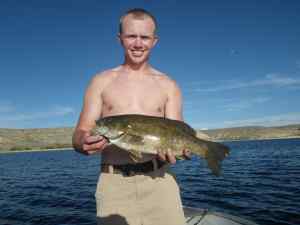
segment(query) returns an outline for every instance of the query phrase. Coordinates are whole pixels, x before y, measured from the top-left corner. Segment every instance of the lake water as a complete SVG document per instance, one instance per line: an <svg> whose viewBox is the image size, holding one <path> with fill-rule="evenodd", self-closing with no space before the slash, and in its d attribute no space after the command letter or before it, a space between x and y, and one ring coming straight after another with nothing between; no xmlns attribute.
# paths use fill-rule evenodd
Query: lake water
<svg viewBox="0 0 300 225"><path fill-rule="evenodd" d="M242 141L225 143L232 148L231 155L223 162L223 173L221 177L214 177L207 168L204 160L194 157L189 161L180 161L172 168L176 176L182 192L182 197L184 205L200 208L204 208L239 216L253 221L263 225L300 225L300 139L288 139L284 140ZM47 152L33 152L0 154L0 225L96 225L94 194L99 173L100 156L84 156L73 151L51 151Z"/></svg>

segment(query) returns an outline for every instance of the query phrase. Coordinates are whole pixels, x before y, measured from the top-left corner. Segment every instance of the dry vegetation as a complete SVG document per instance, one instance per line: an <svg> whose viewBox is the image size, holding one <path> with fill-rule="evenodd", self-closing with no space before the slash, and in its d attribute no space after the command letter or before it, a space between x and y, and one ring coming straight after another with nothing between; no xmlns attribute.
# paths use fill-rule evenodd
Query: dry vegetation
<svg viewBox="0 0 300 225"><path fill-rule="evenodd" d="M0 151L15 151L20 150L43 149L68 148L72 147L71 141L72 139L73 128L55 128L33 129L8 129L0 128ZM246 140L261 139L284 138L300 138L300 124L296 125L292 125L279 127L244 127L220 129L201 131L207 134L214 140Z"/></svg>
<svg viewBox="0 0 300 225"><path fill-rule="evenodd" d="M240 127L232 128L218 129L203 131L205 133L210 136L213 140L250 140L265 139L288 138L300 138L300 124L296 124L298 125L292 125L276 127Z"/></svg>
<svg viewBox="0 0 300 225"><path fill-rule="evenodd" d="M73 128L46 128L42 129L0 129L0 150L11 151L21 150L42 149L65 148L71 147L71 144Z"/></svg>

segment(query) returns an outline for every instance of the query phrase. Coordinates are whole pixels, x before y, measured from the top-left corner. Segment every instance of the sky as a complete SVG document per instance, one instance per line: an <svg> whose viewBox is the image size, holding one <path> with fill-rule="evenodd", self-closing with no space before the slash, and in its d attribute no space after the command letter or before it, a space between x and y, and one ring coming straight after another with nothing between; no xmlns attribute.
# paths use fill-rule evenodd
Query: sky
<svg viewBox="0 0 300 225"><path fill-rule="evenodd" d="M152 52L150 62L153 67L167 74L179 84L183 95L183 112L185 121L195 128L206 129L246 126L276 126L300 123L300 0L254 0L250 1L230 0L191 1L183 0L148 1L86 0L54 0L50 1L32 0L0 0L0 128L38 128L75 126L81 110L85 90L92 77L97 73L117 66L123 62L123 51L117 39L119 17L130 8L143 8L150 11L157 18L159 41Z"/></svg>

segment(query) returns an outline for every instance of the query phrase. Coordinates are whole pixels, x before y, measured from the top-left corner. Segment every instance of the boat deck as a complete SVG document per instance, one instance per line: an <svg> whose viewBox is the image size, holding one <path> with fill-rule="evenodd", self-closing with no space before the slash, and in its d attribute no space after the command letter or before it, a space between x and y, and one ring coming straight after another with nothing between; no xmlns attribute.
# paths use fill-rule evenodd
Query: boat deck
<svg viewBox="0 0 300 225"><path fill-rule="evenodd" d="M186 219L186 225L258 225L258 224L248 220L235 216L230 215L228 214L215 212L203 209L200 209L188 207L184 207L184 211Z"/></svg>

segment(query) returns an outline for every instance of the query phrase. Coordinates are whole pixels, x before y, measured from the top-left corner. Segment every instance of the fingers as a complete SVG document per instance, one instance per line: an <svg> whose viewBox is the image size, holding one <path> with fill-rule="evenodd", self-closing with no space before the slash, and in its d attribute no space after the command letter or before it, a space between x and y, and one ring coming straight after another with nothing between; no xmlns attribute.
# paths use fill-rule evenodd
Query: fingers
<svg viewBox="0 0 300 225"><path fill-rule="evenodd" d="M166 161L166 155L160 151L158 151L158 156L159 160L164 161Z"/></svg>
<svg viewBox="0 0 300 225"><path fill-rule="evenodd" d="M166 156L167 154L167 161L172 164L175 164L176 163L176 159L174 155L170 149L168 149L167 152Z"/></svg>
<svg viewBox="0 0 300 225"><path fill-rule="evenodd" d="M103 140L106 139L102 136L96 135L98 136L86 136L84 139L84 144L92 144Z"/></svg>
<svg viewBox="0 0 300 225"><path fill-rule="evenodd" d="M165 161L169 163L174 164L176 163L176 156L172 153L171 149L167 149L167 151L166 152L159 150L158 151L158 159L162 161ZM191 151L187 149L184 149L182 152L182 156L178 156L177 155L178 159L183 159L190 160L192 155Z"/></svg>
<svg viewBox="0 0 300 225"><path fill-rule="evenodd" d="M89 155L99 151L101 151L108 145L108 141L102 136L90 136L86 135L83 139L83 143L82 148L85 153Z"/></svg>
<svg viewBox="0 0 300 225"><path fill-rule="evenodd" d="M176 159L174 155L170 149L169 150L168 148L166 153L164 153L160 151L158 151L158 156L159 160L163 161L167 161L169 163L174 164L176 163Z"/></svg>
<svg viewBox="0 0 300 225"><path fill-rule="evenodd" d="M191 151L187 149L184 149L183 151L183 155L185 159L190 160L191 158Z"/></svg>
<svg viewBox="0 0 300 225"><path fill-rule="evenodd" d="M101 150L107 145L107 141L104 139L97 142L94 142L90 144L83 144L83 149L86 151Z"/></svg>

